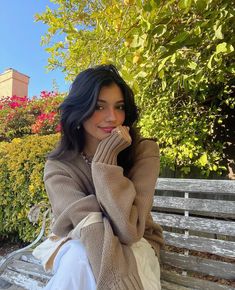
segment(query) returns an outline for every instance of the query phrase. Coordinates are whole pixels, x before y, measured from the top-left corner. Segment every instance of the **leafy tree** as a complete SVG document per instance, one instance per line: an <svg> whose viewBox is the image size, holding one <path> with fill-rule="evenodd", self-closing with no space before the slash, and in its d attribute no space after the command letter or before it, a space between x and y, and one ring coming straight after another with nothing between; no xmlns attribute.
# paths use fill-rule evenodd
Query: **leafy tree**
<svg viewBox="0 0 235 290"><path fill-rule="evenodd" d="M229 150L233 127L235 98L234 97L234 39L234 8L233 1L225 0L173 0L169 1L151 0L94 0L90 1L74 0L52 0L58 7L53 10L48 7L44 13L36 15L36 20L48 24L48 30L42 41L50 55L48 62L49 69L60 68L66 73L67 79L72 80L79 71L90 66L101 63L113 63L120 69L123 76L135 91L138 104L142 110L140 125L145 136L157 137L160 144L162 155L162 165L175 169L180 170L182 174L189 174L191 169L196 166L204 174L208 176L212 170L220 174L225 167L221 160L234 159Z"/></svg>

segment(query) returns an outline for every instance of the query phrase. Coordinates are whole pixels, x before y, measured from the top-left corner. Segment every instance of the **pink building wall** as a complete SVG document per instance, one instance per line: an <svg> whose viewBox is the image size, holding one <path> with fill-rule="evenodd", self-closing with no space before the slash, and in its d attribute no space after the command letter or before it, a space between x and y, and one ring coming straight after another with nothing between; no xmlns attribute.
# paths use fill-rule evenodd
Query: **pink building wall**
<svg viewBox="0 0 235 290"><path fill-rule="evenodd" d="M28 96L28 91L29 77L11 68L10 68L1 73L0 76L0 99L3 95L4 97L8 96L12 96L14 95L21 96Z"/></svg>

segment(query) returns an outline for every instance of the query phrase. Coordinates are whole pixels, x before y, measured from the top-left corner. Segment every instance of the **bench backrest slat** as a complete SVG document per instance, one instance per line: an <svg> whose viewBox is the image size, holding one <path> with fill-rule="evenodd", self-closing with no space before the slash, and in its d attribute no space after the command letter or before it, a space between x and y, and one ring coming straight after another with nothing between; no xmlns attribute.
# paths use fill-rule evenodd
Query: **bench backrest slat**
<svg viewBox="0 0 235 290"><path fill-rule="evenodd" d="M227 279L234 279L235 275L235 264L232 264L224 262L202 258L197 256L186 256L182 254L172 252L162 251L161 252L161 261L165 264L175 267L183 269L192 270L201 273L214 276L218 278Z"/></svg>
<svg viewBox="0 0 235 290"><path fill-rule="evenodd" d="M219 213L221 217L222 216L231 217L235 217L235 201L231 201L213 200L190 198L187 199L179 197L163 196L155 196L154 199L154 207L168 209L178 209L197 212L198 211L206 213L208 212L211 213Z"/></svg>
<svg viewBox="0 0 235 290"><path fill-rule="evenodd" d="M163 213L159 212L153 212L152 215L155 222L163 226L165 226L177 228L185 230L185 229L195 231L208 233L226 235L231 236L235 236L235 222L229 221L220 220L204 218L196 217L187 217L180 215Z"/></svg>
<svg viewBox="0 0 235 290"><path fill-rule="evenodd" d="M193 290L195 289L212 290L230 290L235 289L230 286L219 284L205 280L200 279L187 276L185 277L176 273L164 270L161 273L162 280L163 279L177 284L186 286Z"/></svg>
<svg viewBox="0 0 235 290"><path fill-rule="evenodd" d="M213 193L218 195L220 194L224 194L228 193L232 195L235 195L235 181L227 180L217 180L195 179L189 179L169 178L158 178L157 185L156 183L156 188L159 190L175 191L182 192L196 192Z"/></svg>
<svg viewBox="0 0 235 290"><path fill-rule="evenodd" d="M164 231L164 235L165 239L167 245L169 245L181 248L203 252L205 252L218 255L223 257L234 258L235 258L235 242L229 241L219 240L202 237L194 236L188 236L188 237L182 234L168 232Z"/></svg>

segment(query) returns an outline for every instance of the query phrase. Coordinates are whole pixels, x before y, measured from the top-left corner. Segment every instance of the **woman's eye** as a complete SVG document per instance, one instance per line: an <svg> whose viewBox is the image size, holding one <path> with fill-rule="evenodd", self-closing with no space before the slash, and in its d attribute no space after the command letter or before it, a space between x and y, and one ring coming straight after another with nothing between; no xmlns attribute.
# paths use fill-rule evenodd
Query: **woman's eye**
<svg viewBox="0 0 235 290"><path fill-rule="evenodd" d="M118 104L117 109L121 110L125 110L125 105L123 104L120 105L119 106Z"/></svg>
<svg viewBox="0 0 235 290"><path fill-rule="evenodd" d="M103 108L103 106L98 104L97 104L95 108L95 110L102 110Z"/></svg>

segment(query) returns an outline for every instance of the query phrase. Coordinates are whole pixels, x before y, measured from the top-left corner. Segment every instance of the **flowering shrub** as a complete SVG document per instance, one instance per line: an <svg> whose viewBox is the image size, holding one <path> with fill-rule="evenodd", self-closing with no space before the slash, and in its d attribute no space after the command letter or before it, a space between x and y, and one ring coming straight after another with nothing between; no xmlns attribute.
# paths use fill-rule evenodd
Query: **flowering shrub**
<svg viewBox="0 0 235 290"><path fill-rule="evenodd" d="M0 141L9 141L17 137L21 137L25 135L35 134L44 135L52 134L60 131L58 108L59 104L63 101L64 95L59 94L52 92L42 91L39 98L34 97L32 100L26 97L13 96L11 97L5 97L0 99Z"/></svg>
<svg viewBox="0 0 235 290"><path fill-rule="evenodd" d="M60 127L58 123L58 114L55 112L51 112L49 113L43 113L39 115L36 119L36 121L31 127L32 133L39 134L45 134L58 132L60 131Z"/></svg>
<svg viewBox="0 0 235 290"><path fill-rule="evenodd" d="M39 220L39 225L35 226L30 223L28 219L28 215L29 211L32 206L41 202L47 202L47 196L45 192L43 181L43 170L47 153L51 151L58 139L59 134L53 134L60 131L58 108L64 97L63 95L51 92L42 91L39 98L35 97L31 99L17 96L5 97L0 99L0 199L0 236L8 237L12 234L24 241L31 241L35 239L35 235L39 232L41 224L41 220Z"/></svg>

